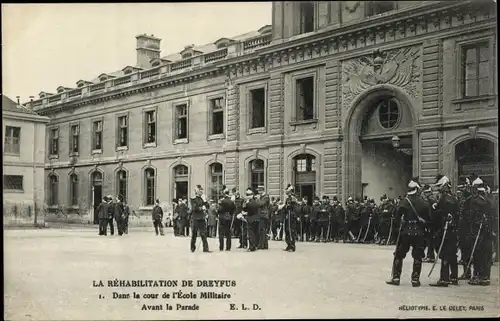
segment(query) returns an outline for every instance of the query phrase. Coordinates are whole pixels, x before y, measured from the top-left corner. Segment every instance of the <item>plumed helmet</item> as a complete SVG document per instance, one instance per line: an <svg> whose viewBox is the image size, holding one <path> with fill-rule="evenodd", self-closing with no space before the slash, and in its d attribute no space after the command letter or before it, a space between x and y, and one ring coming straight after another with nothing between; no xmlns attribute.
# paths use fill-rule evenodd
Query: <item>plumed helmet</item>
<svg viewBox="0 0 500 321"><path fill-rule="evenodd" d="M250 196L254 195L253 191L251 187L247 188L245 195L246 193L246 196Z"/></svg>
<svg viewBox="0 0 500 321"><path fill-rule="evenodd" d="M450 186L450 181L448 177L444 175L437 175L436 178L436 184L434 184L438 187L442 187L446 185Z"/></svg>
<svg viewBox="0 0 500 321"><path fill-rule="evenodd" d="M423 187L422 192L432 192L432 189L430 185L429 184L425 184Z"/></svg>

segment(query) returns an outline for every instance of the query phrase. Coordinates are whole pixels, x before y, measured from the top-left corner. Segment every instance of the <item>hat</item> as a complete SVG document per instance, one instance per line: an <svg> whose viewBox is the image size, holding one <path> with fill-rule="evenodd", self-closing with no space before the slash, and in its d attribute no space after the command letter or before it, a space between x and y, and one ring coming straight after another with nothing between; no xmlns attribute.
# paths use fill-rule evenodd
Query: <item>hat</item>
<svg viewBox="0 0 500 321"><path fill-rule="evenodd" d="M422 190L422 192L432 192L431 186L427 184L425 185L424 186Z"/></svg>
<svg viewBox="0 0 500 321"><path fill-rule="evenodd" d="M233 188L232 191L234 193L236 193L237 189L235 188Z"/></svg>
<svg viewBox="0 0 500 321"><path fill-rule="evenodd" d="M328 199L328 196L324 195L322 198L323 200Z"/></svg>
<svg viewBox="0 0 500 321"><path fill-rule="evenodd" d="M353 199L350 195L347 200L348 201L353 201Z"/></svg>
<svg viewBox="0 0 500 321"><path fill-rule="evenodd" d="M333 201L338 201L338 199L336 195L334 196L333 197Z"/></svg>
<svg viewBox="0 0 500 321"><path fill-rule="evenodd" d="M292 193L294 190L294 186L293 188L292 184L288 184L286 190L285 188L285 193Z"/></svg>
<svg viewBox="0 0 500 321"><path fill-rule="evenodd" d="M156 203L158 203L159 205L160 201L159 199L158 199L156 199Z"/></svg>
<svg viewBox="0 0 500 321"><path fill-rule="evenodd" d="M247 187L246 194L248 196L250 196L254 194L253 190L251 190L253 189L249 187L248 189Z"/></svg>
<svg viewBox="0 0 500 321"><path fill-rule="evenodd" d="M441 175L437 175L436 178L437 181L435 185L439 187L441 187L447 185L449 186L450 185L450 181L447 176Z"/></svg>
<svg viewBox="0 0 500 321"><path fill-rule="evenodd" d="M484 186L484 182L478 177L472 182L472 186L476 187L478 191L485 192L486 192L486 190Z"/></svg>
<svg viewBox="0 0 500 321"><path fill-rule="evenodd" d="M319 201L320 200L318 196L315 196L314 199L315 201Z"/></svg>
<svg viewBox="0 0 500 321"><path fill-rule="evenodd" d="M411 180L408 185L408 188L411 189L411 190L420 188L420 185L416 182L413 180Z"/></svg>

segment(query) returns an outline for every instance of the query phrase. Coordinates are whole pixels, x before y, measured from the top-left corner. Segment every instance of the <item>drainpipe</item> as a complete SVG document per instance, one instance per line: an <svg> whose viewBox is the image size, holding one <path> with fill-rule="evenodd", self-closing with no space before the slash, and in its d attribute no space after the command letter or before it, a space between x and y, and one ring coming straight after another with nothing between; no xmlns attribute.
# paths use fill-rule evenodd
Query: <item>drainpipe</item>
<svg viewBox="0 0 500 321"><path fill-rule="evenodd" d="M36 135L37 127L38 123L36 121L34 124L33 155L33 199L34 219L34 227L37 227L37 211L36 202L37 198L36 193L36 163L37 159L36 155L37 147Z"/></svg>

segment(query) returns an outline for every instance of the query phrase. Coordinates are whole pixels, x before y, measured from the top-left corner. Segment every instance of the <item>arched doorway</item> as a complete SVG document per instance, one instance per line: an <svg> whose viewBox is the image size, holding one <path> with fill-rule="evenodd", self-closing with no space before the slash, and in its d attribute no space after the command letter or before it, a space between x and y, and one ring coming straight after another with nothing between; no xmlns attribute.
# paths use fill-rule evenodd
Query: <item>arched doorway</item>
<svg viewBox="0 0 500 321"><path fill-rule="evenodd" d="M418 155L417 151L418 139L415 133L414 117L409 99L396 88L385 86L371 89L357 100L348 113L344 129L342 187L344 202L349 196L356 197L364 197L377 199L385 193L388 197L394 198L405 193L408 182L418 171ZM396 135L400 146L394 146L392 139Z"/></svg>
<svg viewBox="0 0 500 321"><path fill-rule="evenodd" d="M312 205L312 202L316 193L316 159L313 155L307 154L301 154L293 157L293 175L295 190L297 196L300 201L303 197L307 196L309 205Z"/></svg>
<svg viewBox="0 0 500 321"><path fill-rule="evenodd" d="M462 177L470 177L476 175L478 176L492 189L498 185L498 181L495 157L495 143L489 140L482 138L478 138L474 139L468 139L455 145L455 184Z"/></svg>
<svg viewBox="0 0 500 321"><path fill-rule="evenodd" d="M93 223L98 225L99 221L99 214L97 211L99 205L102 201L103 197L103 188L102 190L103 182L103 177L102 173L98 171L94 171L91 175L92 189L92 196L94 212Z"/></svg>
<svg viewBox="0 0 500 321"><path fill-rule="evenodd" d="M249 165L250 186L254 191L258 189L258 186L264 186L265 188L265 165L263 160L259 159L255 159L249 162L250 167Z"/></svg>
<svg viewBox="0 0 500 321"><path fill-rule="evenodd" d="M188 197L189 185L189 174L188 167L184 165L178 165L173 168L174 175L174 198L177 199L184 197Z"/></svg>

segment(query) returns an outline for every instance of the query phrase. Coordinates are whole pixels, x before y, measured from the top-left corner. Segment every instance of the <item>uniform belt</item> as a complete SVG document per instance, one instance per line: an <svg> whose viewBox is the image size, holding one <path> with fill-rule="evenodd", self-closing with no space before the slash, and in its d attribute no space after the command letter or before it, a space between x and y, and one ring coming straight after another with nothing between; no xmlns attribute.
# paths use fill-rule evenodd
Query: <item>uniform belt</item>
<svg viewBox="0 0 500 321"><path fill-rule="evenodd" d="M406 221L406 223L411 224L415 224L419 222L420 221Z"/></svg>

